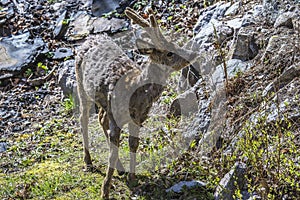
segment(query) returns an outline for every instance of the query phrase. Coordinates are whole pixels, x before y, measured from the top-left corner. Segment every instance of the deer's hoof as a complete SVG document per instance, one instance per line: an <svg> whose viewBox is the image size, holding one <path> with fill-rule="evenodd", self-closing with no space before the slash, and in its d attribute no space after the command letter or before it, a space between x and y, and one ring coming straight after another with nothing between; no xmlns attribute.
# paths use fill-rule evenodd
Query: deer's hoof
<svg viewBox="0 0 300 200"><path fill-rule="evenodd" d="M107 200L105 199L109 199L109 188L110 190L109 186L110 186L105 180L101 189L101 198Z"/></svg>
<svg viewBox="0 0 300 200"><path fill-rule="evenodd" d="M133 182L136 181L136 177L135 173L129 173L128 178L129 182Z"/></svg>
<svg viewBox="0 0 300 200"><path fill-rule="evenodd" d="M118 174L119 176L123 176L125 173L125 171L122 171L118 170Z"/></svg>
<svg viewBox="0 0 300 200"><path fill-rule="evenodd" d="M135 174L131 173L129 173L128 178L128 186L131 188L138 186L138 181Z"/></svg>
<svg viewBox="0 0 300 200"><path fill-rule="evenodd" d="M110 199L109 198L109 195L107 194L103 194L102 192L101 197L101 199L106 200Z"/></svg>
<svg viewBox="0 0 300 200"><path fill-rule="evenodd" d="M86 172L93 172L94 170L94 168L92 164L88 165L86 165L83 171Z"/></svg>
<svg viewBox="0 0 300 200"><path fill-rule="evenodd" d="M120 176L123 176L125 173L125 169L120 161L118 161L117 166L117 171Z"/></svg>
<svg viewBox="0 0 300 200"><path fill-rule="evenodd" d="M101 197L101 199L106 200L110 199L109 198L109 195L106 194L102 194Z"/></svg>

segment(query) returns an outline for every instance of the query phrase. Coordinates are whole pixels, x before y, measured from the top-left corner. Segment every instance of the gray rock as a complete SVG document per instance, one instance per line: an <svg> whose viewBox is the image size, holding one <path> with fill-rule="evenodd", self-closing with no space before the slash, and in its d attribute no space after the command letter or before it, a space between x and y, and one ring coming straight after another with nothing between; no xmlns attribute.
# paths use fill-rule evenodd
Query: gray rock
<svg viewBox="0 0 300 200"><path fill-rule="evenodd" d="M201 181L191 180L193 181L182 181L176 184L170 188L165 191L167 192L171 192L171 191L173 192L180 193L184 187L188 188L197 187L205 187L206 185L207 184Z"/></svg>
<svg viewBox="0 0 300 200"><path fill-rule="evenodd" d="M211 19L208 24L204 25L201 30L200 33L199 31L195 37L196 42L199 44L214 42L213 41L215 35L214 32L214 28L218 29L220 25L221 27L223 23L215 19Z"/></svg>
<svg viewBox="0 0 300 200"><path fill-rule="evenodd" d="M78 12L75 16L71 18L71 21L69 25L69 28L67 36L68 40L73 41L82 39L88 35L89 35L93 28L92 23L91 16L89 15L85 12Z"/></svg>
<svg viewBox="0 0 300 200"><path fill-rule="evenodd" d="M216 30L217 36L217 40L219 44L221 44L227 39L230 37L232 37L234 32L233 28L225 24L223 25L218 26ZM240 24L235 24L235 28L238 28L238 25Z"/></svg>
<svg viewBox="0 0 300 200"><path fill-rule="evenodd" d="M6 20L11 18L13 17L15 13L13 4L11 3L12 4L7 3L0 11L0 25L4 23L5 23Z"/></svg>
<svg viewBox="0 0 300 200"><path fill-rule="evenodd" d="M178 117L182 115L184 116L188 116L192 114L197 112L198 108L197 96L196 96L195 92L189 90L179 95L172 103L170 107L170 114L175 117Z"/></svg>
<svg viewBox="0 0 300 200"><path fill-rule="evenodd" d="M0 142L0 153L3 152L5 152L7 149L7 143L4 142Z"/></svg>
<svg viewBox="0 0 300 200"><path fill-rule="evenodd" d="M255 5L252 10L253 14L253 15L257 17L262 15L263 13L263 5Z"/></svg>
<svg viewBox="0 0 300 200"><path fill-rule="evenodd" d="M269 94L273 92L277 89L277 90L282 88L293 80L294 78L299 77L300 77L300 63L298 63L289 67L274 81L267 86L263 92L263 97L266 97L268 93Z"/></svg>
<svg viewBox="0 0 300 200"><path fill-rule="evenodd" d="M285 55L288 50L293 47L294 44L291 43L290 38L293 36L281 35L273 35L269 40L266 49L263 54L261 58L261 61L264 62L270 62L273 60L284 58Z"/></svg>
<svg viewBox="0 0 300 200"><path fill-rule="evenodd" d="M195 41L198 45L200 49L207 49L207 46L213 46L214 41L215 43L216 38L218 39L218 43L222 44L227 38L232 37L234 31L233 30L234 28L238 28L236 27L240 25L238 24L234 24L234 26L232 21L231 23L232 27L229 26L224 22L219 21L215 19L211 19L209 23L204 26L201 30L195 37Z"/></svg>
<svg viewBox="0 0 300 200"><path fill-rule="evenodd" d="M255 42L254 37L254 32L250 30L245 28L241 28L238 33L233 45L231 58L234 59L241 59L239 60L245 61L253 59L258 53L258 46Z"/></svg>
<svg viewBox="0 0 300 200"><path fill-rule="evenodd" d="M125 29L128 28L129 24L125 19L120 19L114 18L110 19L104 18L93 18L85 12L79 12L78 14L73 17L69 25L69 28L67 36L69 41L79 40L85 37L91 33L101 33L105 32L114 33Z"/></svg>
<svg viewBox="0 0 300 200"><path fill-rule="evenodd" d="M242 61L238 59L231 59L226 62L227 71L228 79L233 77L237 75L241 72L245 72L249 67L250 69L250 63L247 63ZM222 63L221 65L217 66L216 69L212 75L212 80L214 85L216 85L216 87L219 87L217 86L224 83L225 74L224 76L224 67Z"/></svg>
<svg viewBox="0 0 300 200"><path fill-rule="evenodd" d="M271 24L274 24L277 19L282 13L287 13L285 12L291 11L293 12L299 5L299 0L280 1L278 0L263 0L263 15L267 21L268 22Z"/></svg>
<svg viewBox="0 0 300 200"><path fill-rule="evenodd" d="M122 0L119 4L119 5L116 9L116 10L119 14L124 13L124 12L126 8L127 7L131 7L138 1L134 0ZM186 0L181 0L184 1Z"/></svg>
<svg viewBox="0 0 300 200"><path fill-rule="evenodd" d="M275 21L279 14L278 0L263 0L263 14L266 19L270 24L274 24Z"/></svg>
<svg viewBox="0 0 300 200"><path fill-rule="evenodd" d="M237 189L241 191L247 191L247 182L245 176L244 178L246 171L246 164L242 163L235 163L235 164L232 168L221 180L219 184L216 189L214 196L215 196L215 200L234 200L233 196L235 192ZM243 199L247 199L250 197L249 193L245 192L244 193Z"/></svg>
<svg viewBox="0 0 300 200"><path fill-rule="evenodd" d="M65 35L66 31L67 31L68 23L66 23L65 19L67 11L63 11L63 12L57 20L57 22L55 28L53 32L54 38L59 39L60 39Z"/></svg>
<svg viewBox="0 0 300 200"><path fill-rule="evenodd" d="M83 9L84 8L90 9L92 6L94 0L84 0L83 2L82 0L83 5Z"/></svg>
<svg viewBox="0 0 300 200"><path fill-rule="evenodd" d="M41 38L29 39L30 35L27 31L27 33L21 35L13 36L9 38L3 38L0 42L0 79L11 77L14 75L20 74L25 68L28 64L34 62L37 57L43 50L47 50L45 44Z"/></svg>
<svg viewBox="0 0 300 200"><path fill-rule="evenodd" d="M227 3L223 1L221 1L219 5L218 4L212 17L212 18L217 19L223 17L224 17L225 13L230 6L231 6L231 2L227 2Z"/></svg>
<svg viewBox="0 0 300 200"><path fill-rule="evenodd" d="M11 2L10 0L1 0L0 3L1 5L5 6Z"/></svg>
<svg viewBox="0 0 300 200"><path fill-rule="evenodd" d="M193 116L191 121L187 127L186 128L185 134L184 136L187 141L191 141L191 140L199 138L200 135L208 130L210 123L211 117L211 113L210 106L212 98L207 96L206 94L208 90L205 86L204 84L207 81L201 78L192 88L188 90L189 93L194 92L192 93L196 94L198 106L196 107L198 108L195 112L194 116Z"/></svg>
<svg viewBox="0 0 300 200"><path fill-rule="evenodd" d="M295 14L292 12L288 12L284 13L281 13L283 14L279 15L275 22L274 27L277 28L283 26L284 26L291 29L293 28L293 21L292 21L294 17Z"/></svg>
<svg viewBox="0 0 300 200"><path fill-rule="evenodd" d="M255 25L256 23L256 19L258 18L253 17L255 16L251 14L247 14L243 16L242 27L246 27L251 25Z"/></svg>
<svg viewBox="0 0 300 200"><path fill-rule="evenodd" d="M205 10L200 16L196 24L194 29L194 33L197 34L202 30L204 29L204 26L210 23L216 23L217 19L224 16L225 13L228 7L229 9L230 5L230 2L226 3L222 2L219 2L215 4L205 9ZM215 21L212 21L210 20L215 19Z"/></svg>
<svg viewBox="0 0 300 200"><path fill-rule="evenodd" d="M243 18L236 18L232 19L226 22L227 26L228 26L236 30L240 29L242 26L245 19Z"/></svg>
<svg viewBox="0 0 300 200"><path fill-rule="evenodd" d="M58 48L54 53L53 59L61 59L72 56L73 54L73 53L72 49L68 48Z"/></svg>
<svg viewBox="0 0 300 200"><path fill-rule="evenodd" d="M93 15L98 17L104 15L102 14L108 13L114 10L118 7L121 0L93 0L92 7L92 13Z"/></svg>
<svg viewBox="0 0 300 200"><path fill-rule="evenodd" d="M96 18L92 23L93 28L94 26L93 32L96 33L108 32L113 33L117 32L123 29L128 28L129 24L126 20L122 19L115 18L109 19L111 20L104 18Z"/></svg>
<svg viewBox="0 0 300 200"><path fill-rule="evenodd" d="M73 97L75 97L77 93L76 91L77 89L75 73L75 61L73 60L67 60L61 65L58 71L59 72L58 79L58 83L62 90L65 97L66 96L73 95Z"/></svg>
<svg viewBox="0 0 300 200"><path fill-rule="evenodd" d="M225 13L225 16L233 16L237 14L240 8L241 4L241 2L237 2L235 3L229 7Z"/></svg>
<svg viewBox="0 0 300 200"><path fill-rule="evenodd" d="M277 119L283 120L287 119L291 120L295 119L299 119L300 115L300 98L299 100L300 92L300 85L298 80L297 82L296 77L291 81L284 87L279 90L278 95L280 95L279 97L275 96L266 106L265 104L265 108L262 112L258 113L254 113L250 118L252 122L256 123L258 119L262 116L266 116L266 122L269 123L275 123ZM279 103L274 103L274 102L278 102Z"/></svg>
<svg viewBox="0 0 300 200"><path fill-rule="evenodd" d="M188 129L187 134L186 136L189 138L197 138L201 132L202 133L203 133L207 131L209 127L211 118L211 115L209 110L210 102L211 102L210 99L202 99L198 101L198 105L201 106L198 111L192 123L190 128Z"/></svg>

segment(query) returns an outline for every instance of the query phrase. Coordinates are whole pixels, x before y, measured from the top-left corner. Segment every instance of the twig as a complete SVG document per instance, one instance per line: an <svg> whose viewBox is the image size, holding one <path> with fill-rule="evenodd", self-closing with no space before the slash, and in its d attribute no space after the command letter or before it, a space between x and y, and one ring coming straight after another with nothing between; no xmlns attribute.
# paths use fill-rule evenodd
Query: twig
<svg viewBox="0 0 300 200"><path fill-rule="evenodd" d="M37 86L41 85L52 77L53 74L56 69L56 67L54 67L48 74L42 77L41 77L34 79L31 80L27 79L27 82L31 84L33 86Z"/></svg>

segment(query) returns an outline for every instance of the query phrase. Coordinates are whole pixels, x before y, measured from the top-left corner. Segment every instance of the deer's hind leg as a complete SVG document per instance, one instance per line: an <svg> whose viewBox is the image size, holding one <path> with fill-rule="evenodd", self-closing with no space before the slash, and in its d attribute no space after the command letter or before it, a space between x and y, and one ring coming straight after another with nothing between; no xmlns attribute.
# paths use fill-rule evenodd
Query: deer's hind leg
<svg viewBox="0 0 300 200"><path fill-rule="evenodd" d="M108 133L109 127L109 120L107 115L104 109L100 107L98 115L99 122L103 129L104 134L105 134L108 146L109 146L109 137ZM116 167L117 171L118 169L118 174L121 175L123 175L125 171L125 170L118 156Z"/></svg>
<svg viewBox="0 0 300 200"><path fill-rule="evenodd" d="M89 111L91 107L91 102L88 100L87 99L85 95L83 95L79 94L80 106L80 119L81 131L83 138L84 157L84 161L86 165L86 169L88 170L92 168L92 162L89 150L89 142L88 131L89 115Z"/></svg>
<svg viewBox="0 0 300 200"><path fill-rule="evenodd" d="M102 192L101 197L104 199L108 199L109 197L109 192L111 184L112 177L118 161L119 157L119 150L120 136L121 130L117 125L111 114L108 118L109 118L109 129L108 133L109 143L109 152L110 150L108 164L107 169L106 176L103 183L102 188Z"/></svg>

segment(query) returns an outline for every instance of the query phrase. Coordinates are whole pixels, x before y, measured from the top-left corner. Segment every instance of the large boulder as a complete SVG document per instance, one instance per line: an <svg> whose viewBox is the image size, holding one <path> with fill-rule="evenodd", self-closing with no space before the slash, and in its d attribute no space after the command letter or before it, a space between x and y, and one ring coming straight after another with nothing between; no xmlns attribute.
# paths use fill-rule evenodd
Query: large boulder
<svg viewBox="0 0 300 200"><path fill-rule="evenodd" d="M0 80L5 78L9 78L13 76L21 73L25 70L29 63L33 63L36 59L41 53L45 53L47 50L46 46L42 39L37 37L32 39L29 32L20 35L3 38L0 42Z"/></svg>

